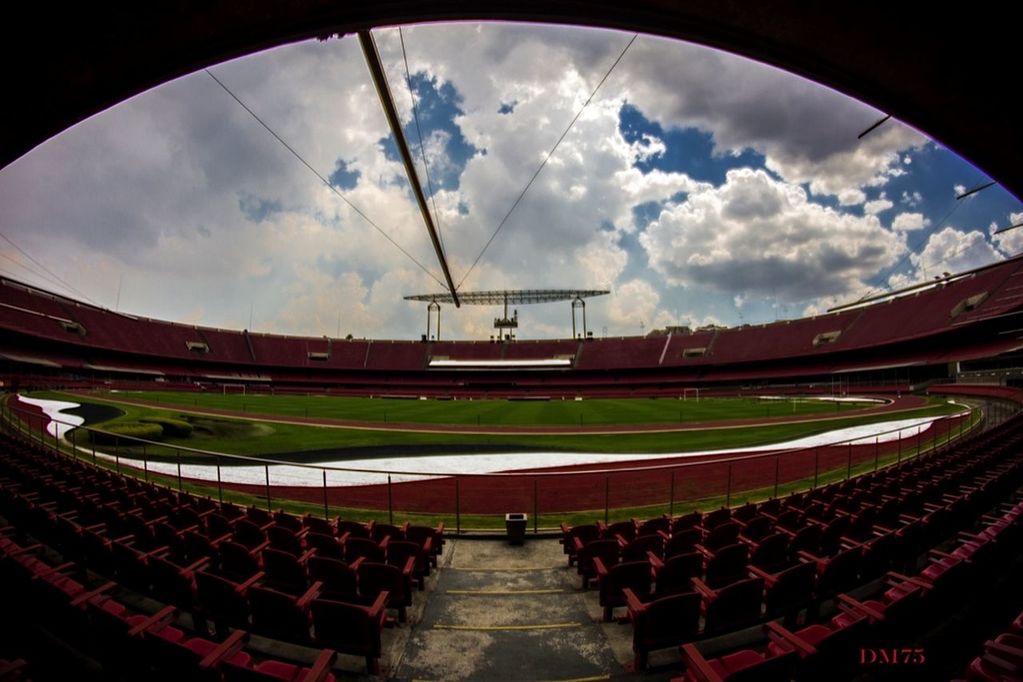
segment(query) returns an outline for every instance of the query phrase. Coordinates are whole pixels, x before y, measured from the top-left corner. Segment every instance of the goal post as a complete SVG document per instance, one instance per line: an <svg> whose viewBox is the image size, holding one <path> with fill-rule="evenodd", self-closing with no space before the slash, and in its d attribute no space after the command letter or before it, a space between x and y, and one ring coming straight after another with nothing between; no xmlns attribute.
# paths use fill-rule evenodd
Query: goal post
<svg viewBox="0 0 1023 682"><path fill-rule="evenodd" d="M223 395L246 395L246 384L240 383L221 383Z"/></svg>
<svg viewBox="0 0 1023 682"><path fill-rule="evenodd" d="M696 402L699 402L700 398L700 388L684 388L682 397L684 401L687 401L694 397Z"/></svg>

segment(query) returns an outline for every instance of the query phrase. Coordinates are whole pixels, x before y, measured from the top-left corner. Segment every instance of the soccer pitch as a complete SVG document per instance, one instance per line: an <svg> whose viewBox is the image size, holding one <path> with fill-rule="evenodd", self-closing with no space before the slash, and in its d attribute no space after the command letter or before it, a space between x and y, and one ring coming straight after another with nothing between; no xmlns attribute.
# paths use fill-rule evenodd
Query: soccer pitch
<svg viewBox="0 0 1023 682"><path fill-rule="evenodd" d="M818 401L720 398L704 400L644 399L525 401L483 400L401 400L305 396L256 396L145 392L45 393L36 396L76 402L115 405L123 414L94 424L99 430L160 416L187 421L194 427L189 437L162 436L162 446L149 446L148 456L179 458L178 447L230 454L264 456L295 462L313 462L328 459L466 452L508 452L540 449L565 452L656 453L762 445L893 418L910 418L955 412L958 407L933 399L914 408L884 413L864 412L877 403L833 403ZM542 427L550 432L517 433L513 430ZM622 432L612 434L590 431L611 426ZM137 449L120 442L127 453Z"/></svg>
<svg viewBox="0 0 1023 682"><path fill-rule="evenodd" d="M138 400L170 407L193 407L284 416L316 418L386 424L419 424L497 426L563 426L567 427L642 424L672 424L826 414L834 414L877 406L870 402L834 402L796 397L791 399L729 398L709 398L682 400L674 398L658 398L561 400L435 399L426 400L302 395L229 395L202 393L121 392L99 395L108 399Z"/></svg>

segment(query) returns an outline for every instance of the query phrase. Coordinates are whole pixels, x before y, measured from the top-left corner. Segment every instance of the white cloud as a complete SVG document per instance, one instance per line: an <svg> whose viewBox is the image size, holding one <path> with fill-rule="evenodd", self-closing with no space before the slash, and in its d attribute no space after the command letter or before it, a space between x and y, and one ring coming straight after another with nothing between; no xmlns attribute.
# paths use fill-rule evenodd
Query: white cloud
<svg viewBox="0 0 1023 682"><path fill-rule="evenodd" d="M716 149L721 153L751 148L767 156L767 166L791 183L809 183L813 193L850 197L849 191L885 184L889 178L906 171L899 167L904 151L923 145L925 137L893 120L859 141L856 134L878 118L879 112L843 95L765 65L722 52L650 38L640 38L619 67L621 77L635 100L643 102L643 111L669 124L695 127L713 133Z"/></svg>
<svg viewBox="0 0 1023 682"><path fill-rule="evenodd" d="M1020 253L1023 249L1023 227L1019 227L991 237L1000 252L1008 256L1012 256ZM994 223L989 227L989 234L995 232L996 230L1023 222L1023 212L1011 213L1006 224L1001 226Z"/></svg>
<svg viewBox="0 0 1023 682"><path fill-rule="evenodd" d="M866 200L866 194L861 190L857 188L848 188L840 190L837 194L837 198L842 206L849 206L863 204Z"/></svg>
<svg viewBox="0 0 1023 682"><path fill-rule="evenodd" d="M891 225L892 229L898 232L905 232L917 230L930 226L930 220L924 217L923 214L915 212L904 212L898 214L893 220Z"/></svg>
<svg viewBox="0 0 1023 682"><path fill-rule="evenodd" d="M845 214L809 201L802 188L772 179L766 172L745 169L729 171L725 185L692 194L682 203L667 207L640 237L653 269L671 283L700 285L733 294L756 290L779 301L792 302L848 293L861 286L866 278L893 262L905 249L902 239L884 229L876 217Z"/></svg>
<svg viewBox="0 0 1023 682"><path fill-rule="evenodd" d="M609 322L631 334L640 334L642 329L647 331L673 323L672 318L664 311L658 311L660 297L654 287L644 280L632 279L616 287L607 311Z"/></svg>
<svg viewBox="0 0 1023 682"><path fill-rule="evenodd" d="M879 198L865 203L864 208L865 213L872 215L876 215L893 207L894 203L886 198L885 194L883 192Z"/></svg>
<svg viewBox="0 0 1023 682"><path fill-rule="evenodd" d="M668 150L662 139L647 134L643 134L641 139L633 143L631 147L634 158L638 161L647 161L662 156Z"/></svg>
<svg viewBox="0 0 1023 682"><path fill-rule="evenodd" d="M900 287L937 277L946 272L954 273L979 267L1005 258L987 240L983 232L976 230L965 232L958 230L952 226L948 226L931 236L923 250L910 256L912 269L909 273L893 275L890 279L890 284L894 287Z"/></svg>

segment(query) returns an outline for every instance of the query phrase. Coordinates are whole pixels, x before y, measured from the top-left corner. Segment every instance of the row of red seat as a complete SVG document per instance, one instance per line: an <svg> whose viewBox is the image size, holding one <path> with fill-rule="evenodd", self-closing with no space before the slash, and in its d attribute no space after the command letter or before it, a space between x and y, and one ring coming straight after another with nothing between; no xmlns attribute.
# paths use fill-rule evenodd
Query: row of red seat
<svg viewBox="0 0 1023 682"><path fill-rule="evenodd" d="M772 621L763 626L769 639L765 650L745 649L707 661L695 645L682 645L682 655L687 667L686 675L675 682L706 680L792 680L843 679L863 672L864 660L858 660L854 653L875 652L877 644L915 658L890 662L909 667L926 664L926 650L912 647L915 634L950 616L971 597L973 590L991 580L1018 551L1023 525L1019 516L1023 508L1018 491L1010 494L1016 498L995 513L973 516L979 532L957 534L949 551L930 550L923 568L905 573L889 570L876 585L877 596L861 600L840 592L835 598L836 615L824 622L810 623L795 631ZM976 499L980 508L1020 486L1023 461L1016 442L1009 457L994 458L984 473L977 473L961 492Z"/></svg>
<svg viewBox="0 0 1023 682"><path fill-rule="evenodd" d="M106 584L145 594L188 613L201 636L211 631L223 639L235 628L294 643L329 647L340 652L365 656L369 670L376 670L380 653L380 629L388 609L395 609L401 622L412 599L413 583L421 587L443 544L443 527L360 523L239 508L114 475L107 471L10 442L0 457L0 512L21 530L45 541L62 554L62 569L72 569L80 581L93 573L113 580Z"/></svg>
<svg viewBox="0 0 1023 682"><path fill-rule="evenodd" d="M260 680L289 680L295 682L331 682L336 678L329 672L338 654L325 648L309 667L272 659L263 659L243 649L248 638L246 630L236 630L219 641L189 634L176 625L179 613L173 605L151 614L136 613L108 594L118 585L109 581L91 590L70 575L74 567L70 562L54 565L40 557L40 545L22 545L13 538L15 527L7 526L0 530L0 575L8 591L9 614L28 613L44 618L48 627L88 634L89 645L114 679L137 679L143 675L155 674L158 679L194 679L229 682Z"/></svg>
<svg viewBox="0 0 1023 682"><path fill-rule="evenodd" d="M703 514L696 512L672 519L563 527L563 540L570 565L576 562L585 586L598 581L606 620L611 619L614 609L625 606L633 626L637 668L644 665L649 651L752 625L764 619L782 618L792 627L802 611L812 621L825 599L844 598L843 592L883 575L890 569L915 570L918 553L973 520L982 508L1019 479L1023 436L997 431L939 456L918 458L867 476L786 498Z"/></svg>

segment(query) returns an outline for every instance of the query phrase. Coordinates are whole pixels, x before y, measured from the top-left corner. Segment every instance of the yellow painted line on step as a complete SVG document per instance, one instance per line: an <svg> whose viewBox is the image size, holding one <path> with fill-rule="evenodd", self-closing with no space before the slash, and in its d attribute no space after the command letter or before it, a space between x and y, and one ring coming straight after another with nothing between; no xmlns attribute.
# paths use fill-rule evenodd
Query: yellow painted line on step
<svg viewBox="0 0 1023 682"><path fill-rule="evenodd" d="M610 674L600 674L602 675L554 680L549 680L545 682L600 682L610 679ZM410 682L440 682L437 680L430 680L418 678L413 678Z"/></svg>
<svg viewBox="0 0 1023 682"><path fill-rule="evenodd" d="M581 627L580 623L541 623L539 624L509 625L497 626L481 626L449 624L435 624L432 628L437 629L467 631L514 631L535 630L558 629L564 629Z"/></svg>
<svg viewBox="0 0 1023 682"><path fill-rule="evenodd" d="M445 593L455 595L497 596L528 595L559 594L575 593L571 590L557 589L534 589L512 590L482 590L460 589L449 589Z"/></svg>
<svg viewBox="0 0 1023 682"><path fill-rule="evenodd" d="M476 568L467 568L450 566L445 568L445 570L451 570L463 572L484 572L488 573L499 572L520 572L543 571L550 571L559 570L564 567L560 565L558 566L515 567L501 568L486 567Z"/></svg>

